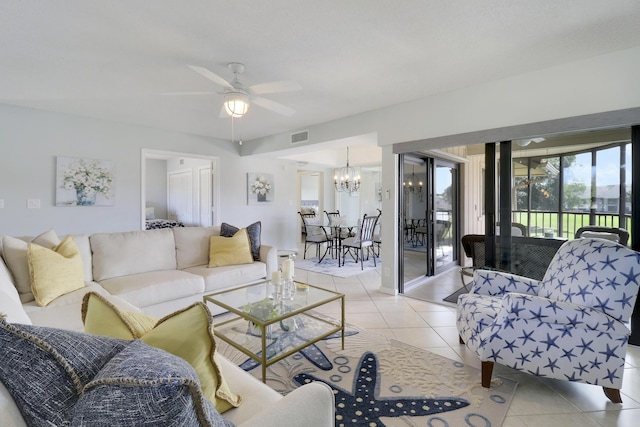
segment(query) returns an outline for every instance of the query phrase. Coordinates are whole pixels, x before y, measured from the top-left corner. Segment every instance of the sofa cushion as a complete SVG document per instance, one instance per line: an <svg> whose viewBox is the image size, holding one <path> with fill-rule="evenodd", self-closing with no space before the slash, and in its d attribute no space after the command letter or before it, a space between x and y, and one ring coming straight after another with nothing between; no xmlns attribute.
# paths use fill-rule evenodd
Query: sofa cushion
<svg viewBox="0 0 640 427"><path fill-rule="evenodd" d="M266 275L266 264L262 262L253 262L249 264L211 268L204 266L199 266L188 268L183 271L202 276L204 280L204 292L211 292L265 279Z"/></svg>
<svg viewBox="0 0 640 427"><path fill-rule="evenodd" d="M48 306L44 307L38 306L35 301L23 304L23 307L34 325L60 328L78 331L83 331L84 327L82 322L81 313L82 302L85 294L89 292L95 292L99 293L110 300L115 305L123 309L133 311L140 311L140 309L128 303L124 300L116 296L112 296L103 288L99 284L91 283L84 287L62 296L51 302Z"/></svg>
<svg viewBox="0 0 640 427"><path fill-rule="evenodd" d="M12 323L31 324L31 320L25 311L21 303L15 300L13 295L7 294L4 290L0 289L0 317L4 316L8 322Z"/></svg>
<svg viewBox="0 0 640 427"><path fill-rule="evenodd" d="M232 237L214 236L210 236L209 262L209 268L225 266L246 264L253 263L253 258L251 252L248 236L246 229L241 229Z"/></svg>
<svg viewBox="0 0 640 427"><path fill-rule="evenodd" d="M11 275L3 259L0 256L0 291L3 291L6 295L11 297L11 298L20 305L21 301L17 289L13 282Z"/></svg>
<svg viewBox="0 0 640 427"><path fill-rule="evenodd" d="M261 234L261 223L262 222L258 221L254 223L246 227L246 228L250 243L252 256L255 261L260 260ZM223 222L220 228L220 235L226 237L231 237L235 235L240 229L234 226Z"/></svg>
<svg viewBox="0 0 640 427"><path fill-rule="evenodd" d="M84 278L85 282L93 282L92 263L92 255L90 243L89 239L89 235L85 234L74 234L72 236L73 240L78 248L81 256L83 266Z"/></svg>
<svg viewBox="0 0 640 427"><path fill-rule="evenodd" d="M115 233L98 233L90 236L90 241L93 254L93 279L99 282L110 278L161 270L171 270L176 268L175 244L172 229L138 231Z"/></svg>
<svg viewBox="0 0 640 427"><path fill-rule="evenodd" d="M232 392L222 376L220 371L213 330L212 316L204 303L196 303L184 309L171 314L154 324L150 319L142 319L135 314L126 313L118 309L98 294L87 294L83 304L83 320L85 324L85 332L127 339L140 338L143 342L183 358L193 366L199 376L204 395L214 403L217 410L221 413L240 404L241 398Z"/></svg>
<svg viewBox="0 0 640 427"><path fill-rule="evenodd" d="M60 240L54 230L51 229L32 239L21 239L8 236L3 236L2 243L3 257L13 277L13 281L19 293L22 302L28 302L34 300L31 288L31 280L29 272L27 257L27 241L29 241L50 249L58 245Z"/></svg>
<svg viewBox="0 0 640 427"><path fill-rule="evenodd" d="M173 270L153 271L145 273L116 277L101 281L100 285L106 289L110 294L119 296L128 302L138 307L144 307L175 299L204 292L204 281L202 277L184 271L172 269Z"/></svg>
<svg viewBox="0 0 640 427"><path fill-rule="evenodd" d="M176 250L177 269L183 269L195 266L208 264L209 260L209 239L211 235L220 236L220 227L217 226L213 227L177 227L172 229L174 234Z"/></svg>
<svg viewBox="0 0 640 427"><path fill-rule="evenodd" d="M136 427L141 426L198 426L233 427L232 423L224 419L203 396L194 369L183 360L158 349L153 348L139 341L134 341L112 358L85 388L84 392L73 409L72 426L86 426L107 425Z"/></svg>
<svg viewBox="0 0 640 427"><path fill-rule="evenodd" d="M29 271L31 278L31 290L38 305L45 306L58 297L85 286L82 262L79 251L71 236L66 236L60 244L51 249L46 248L29 241L27 254Z"/></svg>
<svg viewBox="0 0 640 427"><path fill-rule="evenodd" d="M105 364L126 346L129 342L106 337L93 336L77 332L27 325L9 324L5 321L0 321L0 380L9 391L18 406L26 423L31 426L67 425L68 415L82 393L85 385L90 382Z"/></svg>

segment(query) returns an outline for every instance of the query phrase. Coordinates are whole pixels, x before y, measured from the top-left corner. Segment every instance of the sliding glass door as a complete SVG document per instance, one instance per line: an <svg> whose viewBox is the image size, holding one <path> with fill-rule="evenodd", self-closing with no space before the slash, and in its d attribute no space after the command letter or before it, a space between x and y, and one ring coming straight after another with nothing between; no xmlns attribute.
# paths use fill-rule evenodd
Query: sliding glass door
<svg viewBox="0 0 640 427"><path fill-rule="evenodd" d="M414 153L401 156L401 174L402 190L400 194L400 244L399 259L401 275L402 291L405 285L418 281L426 276L432 276L449 268L457 262L457 239L458 171L456 164Z"/></svg>

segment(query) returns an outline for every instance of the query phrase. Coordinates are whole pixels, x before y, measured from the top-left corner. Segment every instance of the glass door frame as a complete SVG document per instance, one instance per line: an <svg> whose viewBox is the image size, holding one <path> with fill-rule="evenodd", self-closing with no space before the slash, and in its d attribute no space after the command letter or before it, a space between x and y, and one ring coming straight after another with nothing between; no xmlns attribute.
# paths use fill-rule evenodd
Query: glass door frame
<svg viewBox="0 0 640 427"><path fill-rule="evenodd" d="M401 153L399 157L398 174L398 231L397 251L398 261L398 293L404 293L405 285L423 277L431 277L459 263L459 244L458 240L459 222L460 190L459 165L453 162L428 156L423 153ZM424 275L405 279L405 222L407 218L406 205L406 198L411 196L404 189L406 165L406 160L408 156L419 158L425 162L426 175L423 189L425 201L425 210L424 214L426 231L424 235L424 244L426 251L424 258ZM446 167L456 170L451 182L452 187L451 206L451 223L450 228L452 249L450 261L438 267L436 260L436 239L434 231L437 219L436 206L436 167Z"/></svg>

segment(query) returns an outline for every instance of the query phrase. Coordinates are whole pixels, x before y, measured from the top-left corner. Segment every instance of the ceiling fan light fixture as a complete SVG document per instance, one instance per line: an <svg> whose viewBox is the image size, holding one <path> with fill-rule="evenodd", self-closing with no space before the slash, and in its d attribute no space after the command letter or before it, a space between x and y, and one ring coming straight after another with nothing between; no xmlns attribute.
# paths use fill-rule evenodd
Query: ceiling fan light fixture
<svg viewBox="0 0 640 427"><path fill-rule="evenodd" d="M240 92L229 92L225 95L224 106L225 110L228 115L234 118L239 118L244 116L247 112L249 108L249 99L247 94Z"/></svg>

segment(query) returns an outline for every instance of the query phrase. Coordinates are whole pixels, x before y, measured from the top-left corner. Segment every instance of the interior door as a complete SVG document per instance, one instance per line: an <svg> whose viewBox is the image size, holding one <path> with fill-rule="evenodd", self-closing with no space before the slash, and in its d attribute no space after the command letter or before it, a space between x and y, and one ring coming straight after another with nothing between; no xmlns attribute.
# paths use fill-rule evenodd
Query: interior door
<svg viewBox="0 0 640 427"><path fill-rule="evenodd" d="M176 172L168 174L168 219L176 220L182 222L186 225L193 225L193 173L190 171Z"/></svg>

